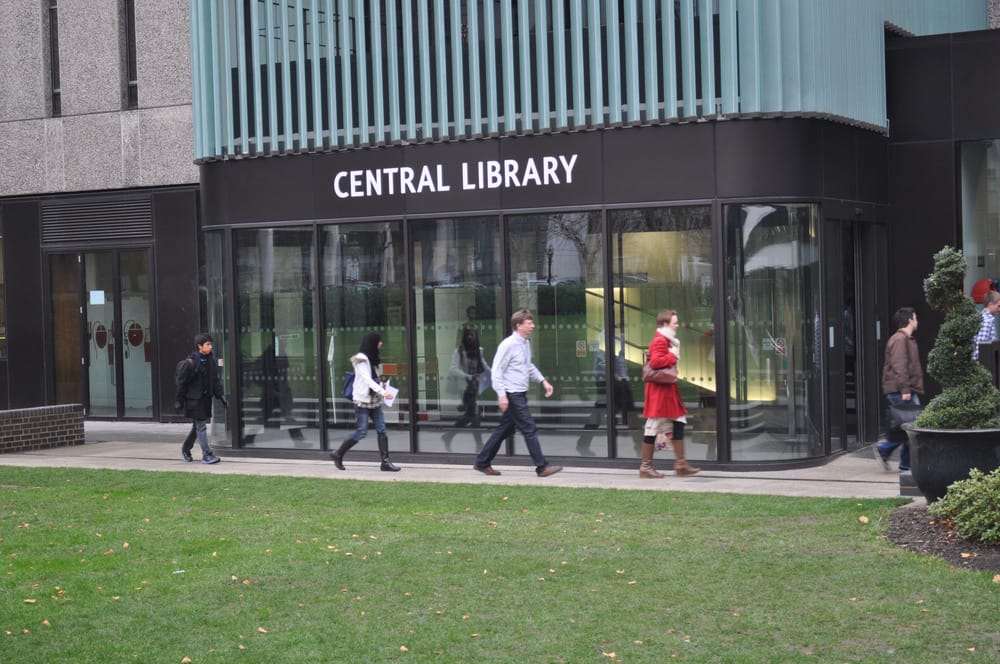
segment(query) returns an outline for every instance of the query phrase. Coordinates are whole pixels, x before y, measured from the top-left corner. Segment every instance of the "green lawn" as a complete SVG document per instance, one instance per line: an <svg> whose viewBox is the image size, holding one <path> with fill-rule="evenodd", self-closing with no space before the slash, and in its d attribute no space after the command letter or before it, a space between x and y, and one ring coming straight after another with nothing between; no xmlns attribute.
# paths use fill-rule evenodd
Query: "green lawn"
<svg viewBox="0 0 1000 664"><path fill-rule="evenodd" d="M443 662L799 662L934 662L995 661L1000 657L1000 587L989 573L954 569L940 560L902 552L884 539L885 519L898 500L852 500L485 485L444 485L195 474L0 467L0 547L5 567L0 590L0 662L25 662L367 662L431 660Z"/></svg>

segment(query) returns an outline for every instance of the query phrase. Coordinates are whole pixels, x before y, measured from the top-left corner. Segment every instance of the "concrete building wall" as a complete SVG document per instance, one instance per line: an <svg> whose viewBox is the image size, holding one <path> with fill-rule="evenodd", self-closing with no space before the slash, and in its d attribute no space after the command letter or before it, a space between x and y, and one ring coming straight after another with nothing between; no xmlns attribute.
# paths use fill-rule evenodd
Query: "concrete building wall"
<svg viewBox="0 0 1000 664"><path fill-rule="evenodd" d="M988 0L988 19L990 28L995 29L1000 28L1000 0Z"/></svg>
<svg viewBox="0 0 1000 664"><path fill-rule="evenodd" d="M0 43L0 124L14 119L41 116L40 110L45 108L45 68L47 63L42 35L44 14L41 2L0 2L0 24L4 37Z"/></svg>
<svg viewBox="0 0 1000 664"><path fill-rule="evenodd" d="M198 171L194 164L190 60L189 6L187 0L144 0L136 3L136 39L138 110L125 110L127 86L125 20L119 0L60 0L58 7L59 65L62 114L53 118L50 93L48 12L45 2L0 2L0 32L8 37L0 42L0 147L0 196L86 191L198 183Z"/></svg>

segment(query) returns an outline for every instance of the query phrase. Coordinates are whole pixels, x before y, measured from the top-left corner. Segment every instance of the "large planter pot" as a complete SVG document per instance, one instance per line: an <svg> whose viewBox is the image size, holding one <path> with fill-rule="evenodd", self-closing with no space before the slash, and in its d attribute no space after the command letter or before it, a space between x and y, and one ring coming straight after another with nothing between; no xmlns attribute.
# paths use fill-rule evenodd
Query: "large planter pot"
<svg viewBox="0 0 1000 664"><path fill-rule="evenodd" d="M957 481L967 479L971 469L976 468L986 474L1000 466L1000 429L980 429L966 430L917 428L911 425L904 425L910 444L911 473L916 486L930 503L943 497L949 485Z"/></svg>

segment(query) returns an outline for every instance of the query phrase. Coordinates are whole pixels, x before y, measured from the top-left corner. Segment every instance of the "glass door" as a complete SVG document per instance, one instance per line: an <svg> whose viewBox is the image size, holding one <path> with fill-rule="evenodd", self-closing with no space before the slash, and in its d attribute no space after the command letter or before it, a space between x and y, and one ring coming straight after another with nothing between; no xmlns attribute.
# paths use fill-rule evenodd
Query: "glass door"
<svg viewBox="0 0 1000 664"><path fill-rule="evenodd" d="M723 206L726 246L726 335L728 345L729 397L728 418L732 461L782 460L822 456L824 448L823 349L829 340L822 321L818 215L818 207L811 204L750 204Z"/></svg>
<svg viewBox="0 0 1000 664"><path fill-rule="evenodd" d="M79 254L59 254L50 256L50 273L55 370L56 403L83 403L88 416L114 418L153 418L152 377L153 342L150 321L149 258L147 249L98 251Z"/></svg>

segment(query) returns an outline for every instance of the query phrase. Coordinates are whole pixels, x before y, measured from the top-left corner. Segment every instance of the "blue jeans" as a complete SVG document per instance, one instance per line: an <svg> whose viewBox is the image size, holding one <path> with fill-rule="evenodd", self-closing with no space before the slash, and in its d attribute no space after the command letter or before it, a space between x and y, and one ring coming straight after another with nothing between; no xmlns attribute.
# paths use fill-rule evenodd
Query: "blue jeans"
<svg viewBox="0 0 1000 664"><path fill-rule="evenodd" d="M367 434L369 418L373 419L376 432L380 434L386 434L387 432L385 425L383 412L381 407L372 409L356 406L355 410L356 416L356 430L351 438L356 442L361 441Z"/></svg>
<svg viewBox="0 0 1000 664"><path fill-rule="evenodd" d="M186 453L190 453L195 440L199 442L203 455L211 454L211 450L208 442L207 433L207 428L208 420L202 420L194 419L191 430L182 445L182 451Z"/></svg>
<svg viewBox="0 0 1000 664"><path fill-rule="evenodd" d="M515 427L523 436L530 455L536 467L536 472L543 470L548 464L541 450L535 422L528 408L528 403L526 393L507 393L508 403L508 408L503 414L496 428L477 456L475 463L476 467L483 468L490 466L504 440L511 434Z"/></svg>
<svg viewBox="0 0 1000 664"><path fill-rule="evenodd" d="M877 444L878 451L884 458L888 458L897 447L902 446L899 465L900 470L910 470L909 446L906 440L898 441L884 441ZM900 392L893 392L885 395L889 403L897 406L904 403ZM919 395L915 393L911 393L911 398L910 402L914 405L920 405Z"/></svg>

